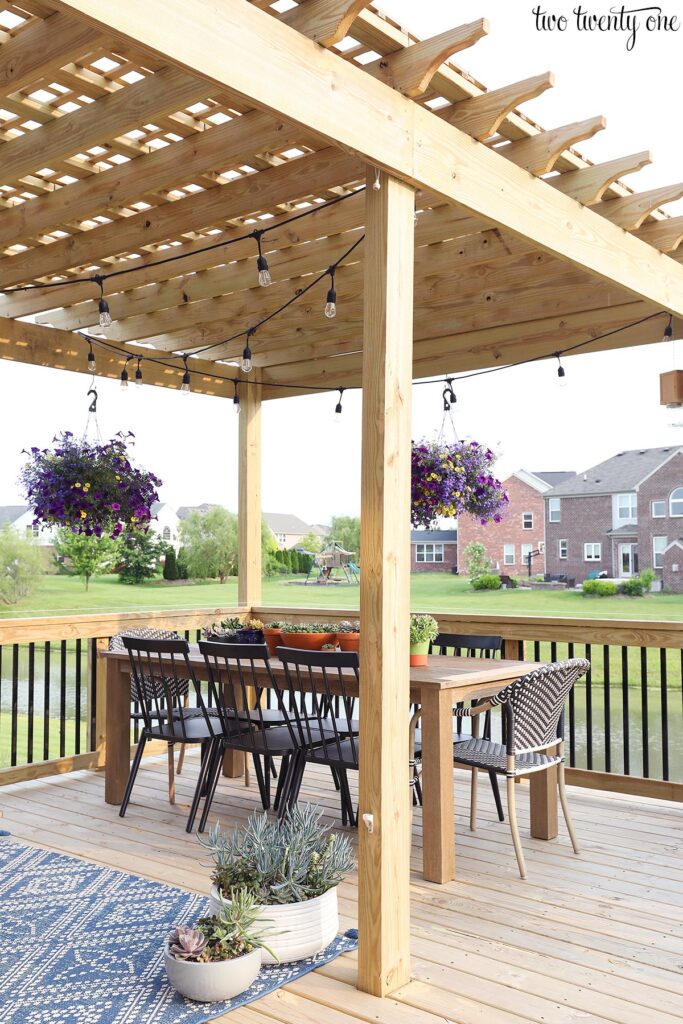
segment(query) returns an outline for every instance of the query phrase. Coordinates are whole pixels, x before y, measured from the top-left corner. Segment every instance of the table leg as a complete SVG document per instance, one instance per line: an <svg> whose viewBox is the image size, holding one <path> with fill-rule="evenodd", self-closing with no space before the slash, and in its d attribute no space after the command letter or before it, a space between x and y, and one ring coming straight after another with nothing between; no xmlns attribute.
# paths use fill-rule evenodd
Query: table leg
<svg viewBox="0 0 683 1024"><path fill-rule="evenodd" d="M110 804L121 804L129 774L131 757L130 721L131 703L130 668L127 664L104 659L106 676L106 753L105 776L105 801Z"/></svg>
<svg viewBox="0 0 683 1024"><path fill-rule="evenodd" d="M422 697L422 764L423 808L423 875L429 881L442 883L455 879L455 840L453 778L453 732L452 699L449 691L423 690Z"/></svg>
<svg viewBox="0 0 683 1024"><path fill-rule="evenodd" d="M227 749L224 755L223 766L223 777L234 778L245 776L245 784L248 784L248 768L246 755L241 751ZM226 682L224 686L224 702L229 706L231 702L242 705L241 694L234 691ZM251 709L255 700L255 692L252 687L247 687L247 699Z"/></svg>
<svg viewBox="0 0 683 1024"><path fill-rule="evenodd" d="M558 835L558 812L557 769L554 767L547 770L530 774L530 807L531 837L548 840L553 839Z"/></svg>

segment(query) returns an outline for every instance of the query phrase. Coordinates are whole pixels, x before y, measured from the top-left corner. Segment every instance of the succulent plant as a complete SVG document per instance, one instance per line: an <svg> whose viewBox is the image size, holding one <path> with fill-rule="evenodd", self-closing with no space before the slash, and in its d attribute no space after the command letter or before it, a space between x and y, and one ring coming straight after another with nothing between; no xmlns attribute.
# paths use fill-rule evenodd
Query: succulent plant
<svg viewBox="0 0 683 1024"><path fill-rule="evenodd" d="M275 620L270 622L266 624L264 628L270 629L281 630L287 627L289 624L284 621L279 620Z"/></svg>
<svg viewBox="0 0 683 1024"><path fill-rule="evenodd" d="M337 628L335 624L315 623L297 623L295 624L290 623L282 625L281 629L283 633L300 633L304 634L321 633L337 633Z"/></svg>
<svg viewBox="0 0 683 1024"><path fill-rule="evenodd" d="M196 961L200 960L207 943L206 937L200 930L184 925L179 925L171 934L169 938L169 951L175 959Z"/></svg>
<svg viewBox="0 0 683 1024"><path fill-rule="evenodd" d="M360 621L356 620L355 621L343 620L336 625L336 632L344 634L347 633L360 633Z"/></svg>
<svg viewBox="0 0 683 1024"><path fill-rule="evenodd" d="M261 630L265 627L262 621L256 618L249 618L240 628L252 630Z"/></svg>
<svg viewBox="0 0 683 1024"><path fill-rule="evenodd" d="M414 645L431 642L435 639L438 634L438 623L432 616L423 614L412 614L410 620L410 644Z"/></svg>

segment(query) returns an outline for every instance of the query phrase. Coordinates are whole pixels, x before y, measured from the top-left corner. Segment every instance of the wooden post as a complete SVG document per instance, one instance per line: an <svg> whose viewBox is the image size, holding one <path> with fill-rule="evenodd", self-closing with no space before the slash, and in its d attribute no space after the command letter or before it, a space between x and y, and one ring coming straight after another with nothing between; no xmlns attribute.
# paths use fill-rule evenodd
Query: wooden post
<svg viewBox="0 0 683 1024"><path fill-rule="evenodd" d="M409 930L409 876L411 825L408 731L409 724L410 476L414 231L414 193L410 187L381 173L379 191L373 189L374 171L369 171L366 203L361 506L361 639L359 881L359 933L358 988L383 997L410 980Z"/></svg>
<svg viewBox="0 0 683 1024"><path fill-rule="evenodd" d="M106 761L106 718L107 696L107 660L100 655L108 649L109 642L108 638L96 638L96 696L95 719L95 734L93 746L97 754L97 768L103 768Z"/></svg>

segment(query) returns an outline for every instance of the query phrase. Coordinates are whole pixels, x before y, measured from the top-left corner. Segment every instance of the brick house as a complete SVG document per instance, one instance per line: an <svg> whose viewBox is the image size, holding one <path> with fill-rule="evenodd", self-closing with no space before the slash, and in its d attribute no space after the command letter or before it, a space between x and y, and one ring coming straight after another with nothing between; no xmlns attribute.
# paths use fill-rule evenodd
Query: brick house
<svg viewBox="0 0 683 1024"><path fill-rule="evenodd" d="M451 572L452 568L457 568L457 546L458 530L412 530L411 535L411 572Z"/></svg>
<svg viewBox="0 0 683 1024"><path fill-rule="evenodd" d="M646 568L653 568L667 589L683 593L683 448L671 447L623 452L561 483L545 494L546 516L546 565L549 573L564 573L580 582L593 571L604 572L611 578L627 578Z"/></svg>
<svg viewBox="0 0 683 1024"><path fill-rule="evenodd" d="M469 543L478 542L483 544L496 571L514 576L526 574L528 570L527 556L529 552L539 551L532 559L532 574L545 572L545 561L543 550L545 539L545 519L544 494L557 484L575 474L567 472L531 472L520 469L505 480L503 484L511 499L501 523L491 523L483 525L477 520L468 516L460 517L458 525L458 563L464 572L466 560L464 553Z"/></svg>

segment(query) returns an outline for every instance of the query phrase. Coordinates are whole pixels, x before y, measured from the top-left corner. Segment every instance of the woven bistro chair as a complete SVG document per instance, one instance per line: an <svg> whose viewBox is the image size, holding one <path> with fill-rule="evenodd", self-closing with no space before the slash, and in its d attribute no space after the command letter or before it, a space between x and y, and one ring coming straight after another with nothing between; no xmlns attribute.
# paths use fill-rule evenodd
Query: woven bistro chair
<svg viewBox="0 0 683 1024"><path fill-rule="evenodd" d="M150 740L161 740L168 744L171 764L174 744L200 743L203 749L201 765L187 823L187 831L191 833L214 750L222 738L218 719L210 715L188 658L189 644L182 638L148 639L123 635L123 644L129 655L134 696L142 715L142 729L120 810L120 817L125 816L146 743ZM190 682L195 689L197 707L184 707L184 700Z"/></svg>
<svg viewBox="0 0 683 1024"><path fill-rule="evenodd" d="M129 629L124 633L113 636L109 642L109 651L124 653L126 649L123 640L124 636L137 639L157 640L174 639L180 639L179 634L173 631L150 628ZM178 759L177 770L174 764L174 748L170 744L168 750L168 774L169 800L170 804L175 804L175 774L181 774L184 760L185 744L181 744ZM190 679L182 680L182 704L185 709L189 707ZM143 721L143 715L138 706L136 701L131 714L131 719L138 724Z"/></svg>
<svg viewBox="0 0 683 1024"><path fill-rule="evenodd" d="M502 652L503 639L499 636L474 635L441 633L430 644L429 654L447 655L453 650L457 656L469 657L494 658ZM411 734L411 765L413 773L413 784L416 801L422 803L421 786L417 762L421 755L421 733L418 726L420 712L417 705L414 709L414 724ZM504 812L496 773L492 770L488 773L499 820L504 822ZM483 734L485 738L491 739L491 711L486 711L485 716ZM457 717L457 736L454 736L454 743L459 743L468 738L462 735L462 717Z"/></svg>
<svg viewBox="0 0 683 1024"><path fill-rule="evenodd" d="M520 776L557 767L559 798L574 852L578 855L579 849L568 806L564 770L563 715L566 698L577 680L588 672L591 664L585 659L572 659L540 667L473 707L461 707L454 712L460 717L475 717L501 705L506 725L506 744L475 736L454 745L454 764L474 768L473 794L476 798L476 769L493 771L506 777L509 822L520 875L526 879L526 866L517 823L515 795L515 780ZM471 818L471 828L477 827Z"/></svg>

